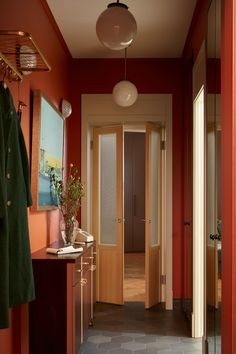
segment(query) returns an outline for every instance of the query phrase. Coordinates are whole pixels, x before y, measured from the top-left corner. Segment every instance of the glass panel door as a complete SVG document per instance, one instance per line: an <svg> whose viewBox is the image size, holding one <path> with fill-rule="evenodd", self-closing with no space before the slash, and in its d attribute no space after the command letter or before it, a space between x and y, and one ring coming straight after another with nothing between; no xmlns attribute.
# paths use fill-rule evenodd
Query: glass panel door
<svg viewBox="0 0 236 354"><path fill-rule="evenodd" d="M117 182L116 178L117 172L116 166L117 162L116 155L116 134L115 133L111 134L107 134L99 135L99 159L100 173L99 172L100 187L100 243L105 244L116 245L116 196Z"/></svg>
<svg viewBox="0 0 236 354"><path fill-rule="evenodd" d="M149 308L160 302L160 276L161 254L161 178L162 172L161 149L161 129L150 123L146 123L146 145L145 176L145 183L146 187L145 192L145 265L146 293L145 307Z"/></svg>
<svg viewBox="0 0 236 354"><path fill-rule="evenodd" d="M112 127L94 128L93 137L94 141L93 162L93 233L97 242L97 301L119 304L123 304L123 274L124 270L123 259L123 198L123 131L122 127Z"/></svg>

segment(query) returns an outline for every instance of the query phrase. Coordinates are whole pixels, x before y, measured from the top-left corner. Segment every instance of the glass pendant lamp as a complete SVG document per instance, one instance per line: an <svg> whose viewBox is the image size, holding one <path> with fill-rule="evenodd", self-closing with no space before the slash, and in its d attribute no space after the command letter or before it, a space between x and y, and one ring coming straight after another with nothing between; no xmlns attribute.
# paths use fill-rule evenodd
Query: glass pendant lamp
<svg viewBox="0 0 236 354"><path fill-rule="evenodd" d="M125 71L124 80L119 81L114 87L112 93L114 102L118 105L123 107L127 107L133 105L137 99L138 97L138 92L136 86L130 81L126 79L126 70L127 50L125 47Z"/></svg>
<svg viewBox="0 0 236 354"><path fill-rule="evenodd" d="M96 25L96 30L98 38L103 45L108 48L114 50L121 50L128 47L134 40L136 36L137 32L137 26L135 18L132 14L128 9L127 5L121 3L117 0L117 3L111 3L108 5L106 10L102 12L98 18Z"/></svg>

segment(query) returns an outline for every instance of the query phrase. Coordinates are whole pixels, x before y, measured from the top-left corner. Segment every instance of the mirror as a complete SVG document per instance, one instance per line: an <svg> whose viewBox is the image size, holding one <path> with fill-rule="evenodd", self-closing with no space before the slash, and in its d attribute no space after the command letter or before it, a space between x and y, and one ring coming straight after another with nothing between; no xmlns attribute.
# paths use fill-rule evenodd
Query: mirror
<svg viewBox="0 0 236 354"><path fill-rule="evenodd" d="M207 107L206 117L207 121L206 126L206 204L206 334L209 354L221 354L221 332L220 328L221 312L221 241L222 237L221 232L221 130L220 107L220 47L221 17L221 0L212 0L208 11L207 32L207 63L206 67L207 91L206 103Z"/></svg>

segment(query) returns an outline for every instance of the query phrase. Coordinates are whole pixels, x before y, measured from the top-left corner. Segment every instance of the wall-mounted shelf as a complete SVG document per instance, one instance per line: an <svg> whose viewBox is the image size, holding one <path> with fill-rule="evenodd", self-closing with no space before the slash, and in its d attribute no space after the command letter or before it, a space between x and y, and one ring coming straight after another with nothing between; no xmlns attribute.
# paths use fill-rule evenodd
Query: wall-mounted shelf
<svg viewBox="0 0 236 354"><path fill-rule="evenodd" d="M0 68L6 78L10 81L21 81L23 76L29 73L37 71L50 71L51 69L44 56L35 43L32 37L29 33L20 31L14 31L0 30Z"/></svg>

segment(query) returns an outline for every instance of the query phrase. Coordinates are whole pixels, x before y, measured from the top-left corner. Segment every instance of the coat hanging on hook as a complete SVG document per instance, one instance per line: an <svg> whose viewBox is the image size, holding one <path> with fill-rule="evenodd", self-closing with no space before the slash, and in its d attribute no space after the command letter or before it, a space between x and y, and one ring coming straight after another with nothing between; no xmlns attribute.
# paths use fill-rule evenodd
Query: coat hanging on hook
<svg viewBox="0 0 236 354"><path fill-rule="evenodd" d="M9 325L9 308L21 304L26 303L34 299L34 284L29 239L27 207L32 204L30 188L30 182L27 152L23 135L20 124L11 94L9 88L4 89L3 85L0 85L0 285L0 328L7 328Z"/></svg>

